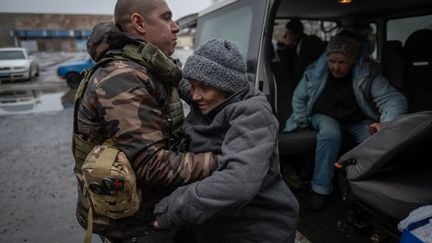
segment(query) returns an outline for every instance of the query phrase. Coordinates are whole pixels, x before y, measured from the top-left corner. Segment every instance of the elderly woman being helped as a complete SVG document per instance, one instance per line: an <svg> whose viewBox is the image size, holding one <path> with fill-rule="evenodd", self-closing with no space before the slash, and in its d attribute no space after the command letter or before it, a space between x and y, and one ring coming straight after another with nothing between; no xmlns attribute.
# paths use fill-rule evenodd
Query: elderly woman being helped
<svg viewBox="0 0 432 243"><path fill-rule="evenodd" d="M218 164L218 168L211 176L190 185L178 188L169 196L162 199L155 207L156 225L162 229L188 225L192 225L192 232L198 242L294 242L298 216L298 202L281 177L279 169L278 142L277 137L278 123L264 94L257 90L247 82L246 63L237 46L232 41L212 39L202 45L187 59L183 72L185 78L180 85L184 95L188 95L191 103L191 110L183 126L183 131L190 140L189 151L196 153L211 151L221 155Z"/></svg>

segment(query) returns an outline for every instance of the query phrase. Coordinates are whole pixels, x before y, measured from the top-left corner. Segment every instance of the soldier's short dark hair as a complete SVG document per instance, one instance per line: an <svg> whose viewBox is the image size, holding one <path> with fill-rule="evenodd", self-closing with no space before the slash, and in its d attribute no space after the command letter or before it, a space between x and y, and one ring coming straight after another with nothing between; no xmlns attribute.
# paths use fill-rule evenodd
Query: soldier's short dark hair
<svg viewBox="0 0 432 243"><path fill-rule="evenodd" d="M145 19L149 16L156 7L156 3L162 0L118 0L115 6L114 13L114 21L117 27L123 31L127 32L130 25L130 16L135 12L141 14Z"/></svg>
<svg viewBox="0 0 432 243"><path fill-rule="evenodd" d="M303 24L299 19L293 18L295 19L291 19L285 26L285 28L290 30L294 33L303 33L304 29Z"/></svg>

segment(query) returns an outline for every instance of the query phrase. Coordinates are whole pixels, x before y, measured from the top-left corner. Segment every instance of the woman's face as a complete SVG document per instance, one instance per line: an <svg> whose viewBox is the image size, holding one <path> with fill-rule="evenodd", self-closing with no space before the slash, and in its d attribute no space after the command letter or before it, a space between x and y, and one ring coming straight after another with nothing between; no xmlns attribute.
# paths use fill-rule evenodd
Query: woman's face
<svg viewBox="0 0 432 243"><path fill-rule="evenodd" d="M343 54L339 53L332 53L328 55L327 60L329 69L333 76L337 78L341 78L347 75L354 64L355 62Z"/></svg>
<svg viewBox="0 0 432 243"><path fill-rule="evenodd" d="M227 98L227 94L225 92L218 90L213 87L206 84L202 82L194 80L189 80L191 87L191 95L193 100L196 104L200 110L202 114L206 114L212 109L221 103Z"/></svg>

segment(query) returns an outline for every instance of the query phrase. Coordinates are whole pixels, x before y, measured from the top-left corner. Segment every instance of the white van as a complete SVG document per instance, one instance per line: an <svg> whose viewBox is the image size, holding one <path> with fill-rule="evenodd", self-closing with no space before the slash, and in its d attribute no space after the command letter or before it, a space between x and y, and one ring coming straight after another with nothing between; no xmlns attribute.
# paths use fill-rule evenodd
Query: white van
<svg viewBox="0 0 432 243"><path fill-rule="evenodd" d="M306 34L314 34L326 42L340 29L349 28L363 34L369 40L370 56L382 65L384 73L390 83L407 97L410 113L432 109L432 0L395 0L391 1L377 0L226 0L218 2L198 14L196 23L195 48L210 38L228 39L236 43L246 58L248 75L251 83L267 95L282 128L291 111L291 97L298 81L288 67L293 64L279 55L277 43L283 35L285 23L294 18L300 19L304 25ZM350 197L345 194L343 198L350 203L349 210L330 210L316 214L303 209L298 230L313 242L352 242L353 233L344 222L349 222L361 229L373 225L374 231L366 236L355 237L353 242L363 242L372 238L378 242L387 240L391 242L399 240L400 233L396 229L396 225L400 218L394 218L386 212L355 197ZM294 162L301 164L310 164L314 154L315 136L313 130L290 134L280 134L281 168ZM335 218L346 214L350 210L357 213L350 215L349 220ZM297 196L302 204L302 192L297 192ZM337 199L333 199L336 209L339 205ZM432 204L432 196L430 201L425 201L424 204ZM432 163L430 157L426 162Z"/></svg>

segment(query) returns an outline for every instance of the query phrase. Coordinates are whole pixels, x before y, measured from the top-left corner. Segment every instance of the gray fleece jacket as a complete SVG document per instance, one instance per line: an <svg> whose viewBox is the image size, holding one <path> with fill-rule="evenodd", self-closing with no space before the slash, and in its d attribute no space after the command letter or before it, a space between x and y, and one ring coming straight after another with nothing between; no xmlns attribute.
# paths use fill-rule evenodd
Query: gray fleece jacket
<svg viewBox="0 0 432 243"><path fill-rule="evenodd" d="M296 199L281 177L279 167L278 142L277 137L278 123L265 96L251 86L232 96L204 117L194 105L185 121L183 129L185 134L191 138L190 151L197 153L207 151L212 151L221 154L218 168L211 176L192 184L178 188L169 196L162 199L155 207L155 214L162 229L193 224L193 232L199 242L294 242L299 207Z"/></svg>

